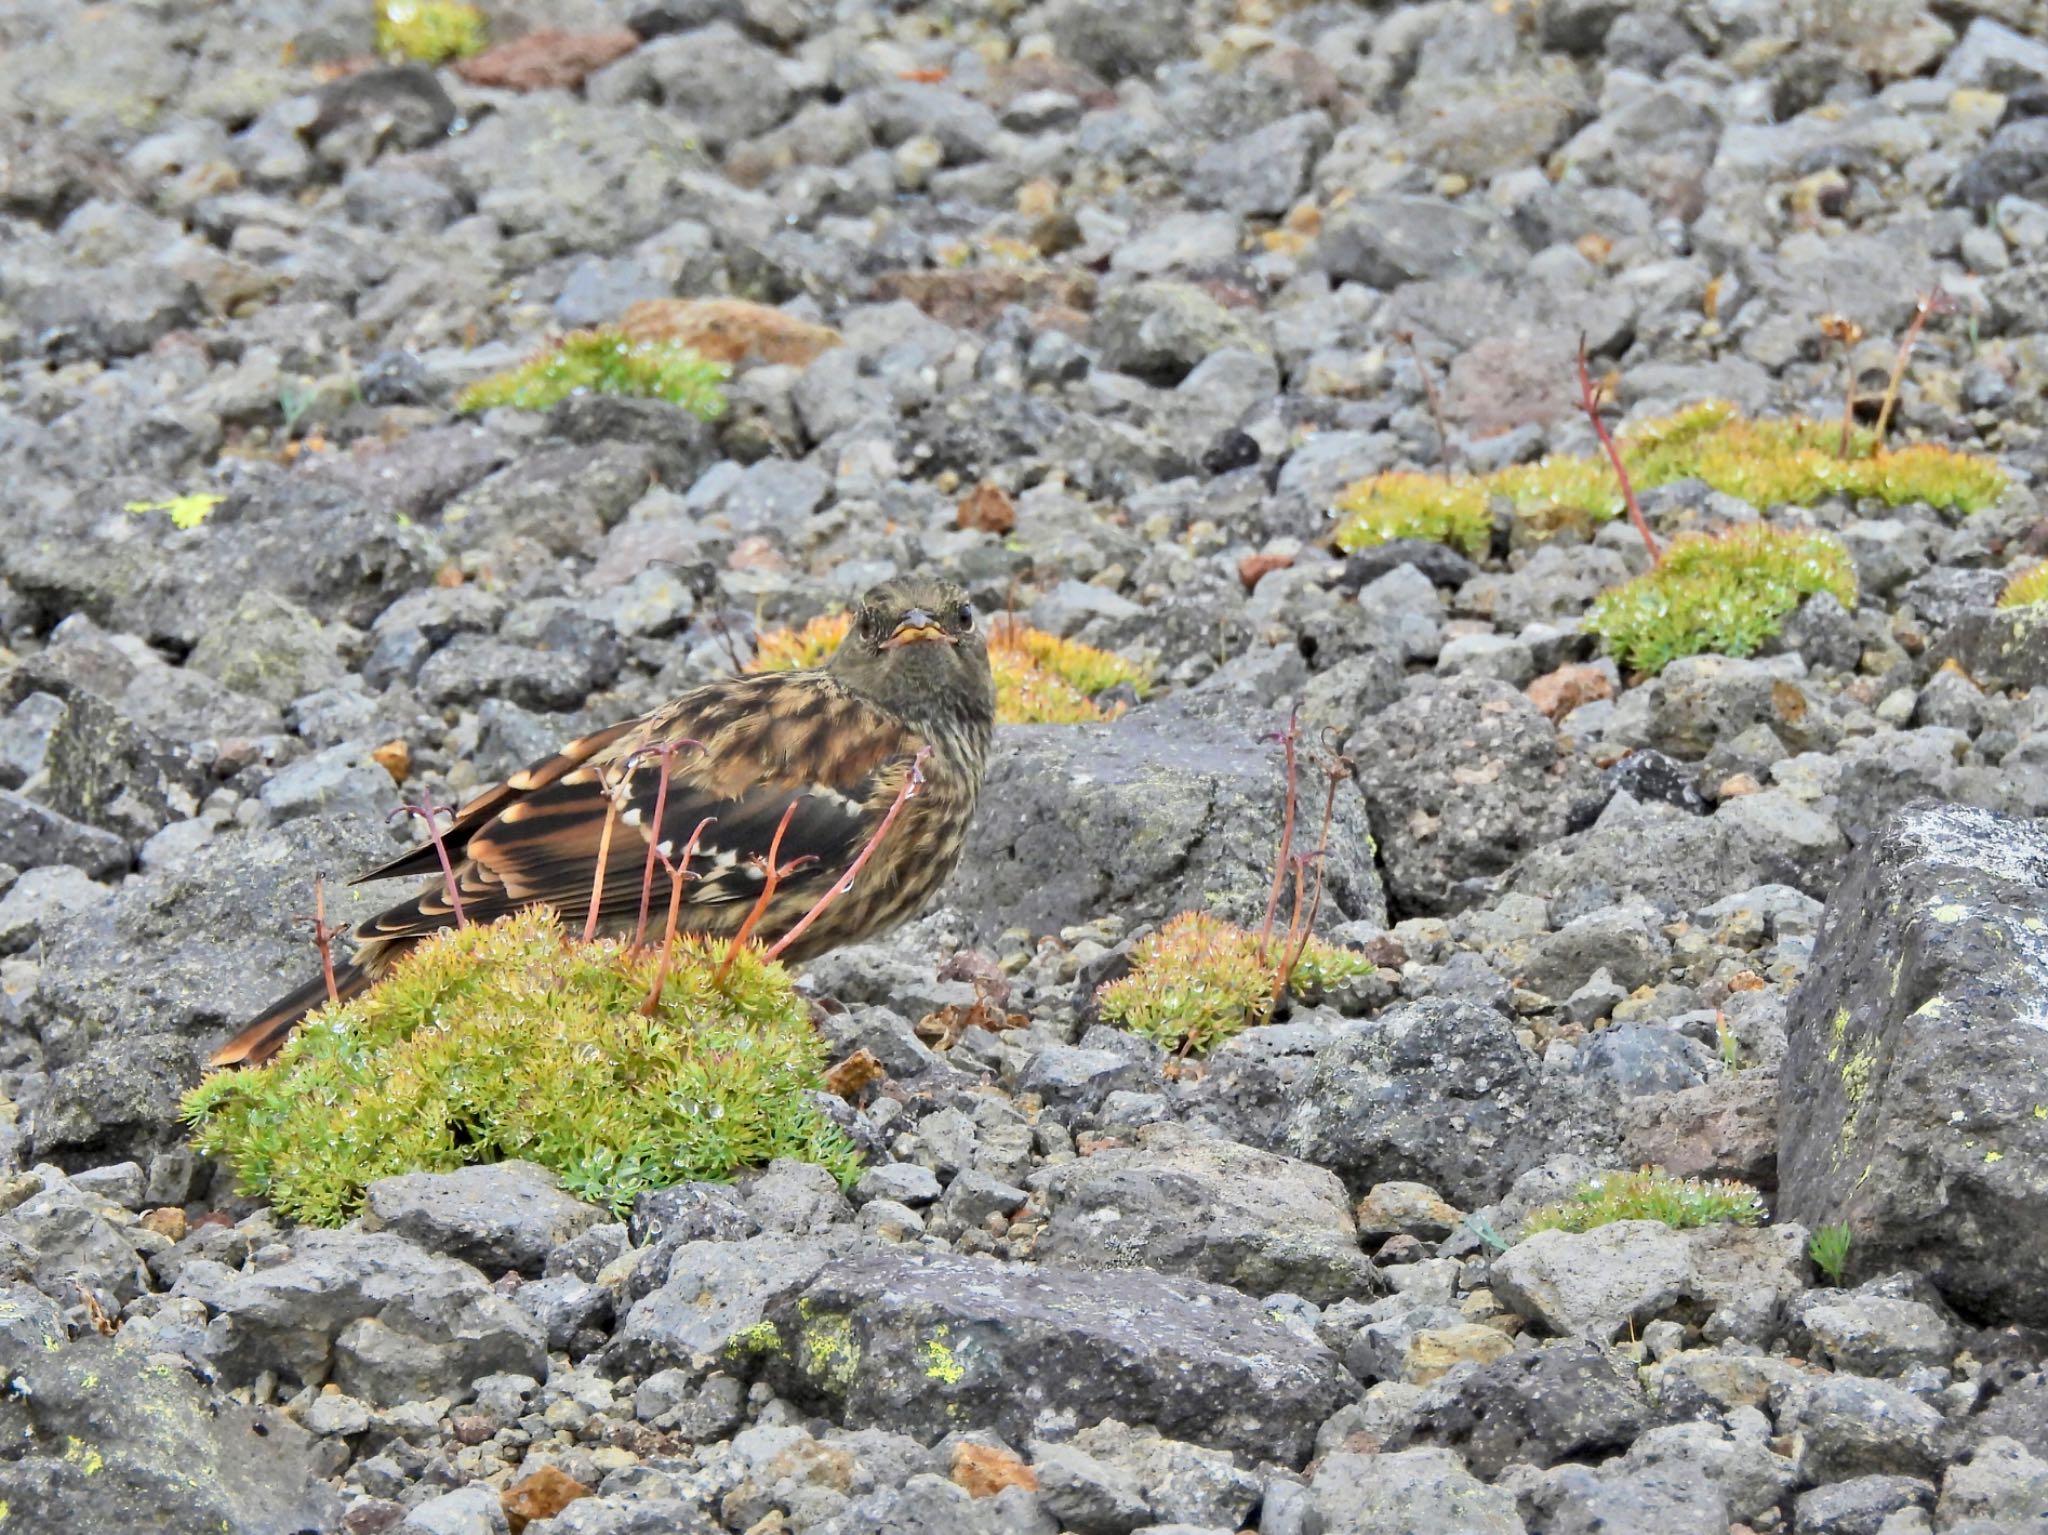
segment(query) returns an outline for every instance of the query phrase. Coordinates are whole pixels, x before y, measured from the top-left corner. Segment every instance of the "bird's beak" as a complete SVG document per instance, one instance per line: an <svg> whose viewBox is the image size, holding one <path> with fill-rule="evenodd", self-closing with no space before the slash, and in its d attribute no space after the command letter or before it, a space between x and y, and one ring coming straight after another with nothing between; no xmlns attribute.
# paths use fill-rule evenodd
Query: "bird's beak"
<svg viewBox="0 0 2048 1535"><path fill-rule="evenodd" d="M957 639L946 632L934 618L922 609L912 608L904 614L889 637L882 644L881 649L892 650L913 644L934 641L957 644Z"/></svg>

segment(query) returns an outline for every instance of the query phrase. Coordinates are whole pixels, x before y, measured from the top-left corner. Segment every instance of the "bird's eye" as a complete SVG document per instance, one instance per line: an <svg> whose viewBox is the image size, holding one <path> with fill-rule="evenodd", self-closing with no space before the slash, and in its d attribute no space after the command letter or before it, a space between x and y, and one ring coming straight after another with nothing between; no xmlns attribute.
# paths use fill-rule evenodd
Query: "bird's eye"
<svg viewBox="0 0 2048 1535"><path fill-rule="evenodd" d="M975 615L972 603L962 602L956 610L957 621L963 630L971 629L974 623Z"/></svg>

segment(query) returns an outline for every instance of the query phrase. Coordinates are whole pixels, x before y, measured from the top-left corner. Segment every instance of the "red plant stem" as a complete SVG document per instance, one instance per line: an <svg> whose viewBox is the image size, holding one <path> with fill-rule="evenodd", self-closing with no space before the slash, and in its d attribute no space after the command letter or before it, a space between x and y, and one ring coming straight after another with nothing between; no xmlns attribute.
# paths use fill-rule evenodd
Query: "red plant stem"
<svg viewBox="0 0 2048 1535"><path fill-rule="evenodd" d="M1590 374L1584 338L1582 334L1577 355L1577 371L1582 406L1618 478L1629 516L1650 555L1653 565L1661 563L1660 548L1641 510L1629 475L1617 446L1600 415L1598 398Z"/></svg>
<svg viewBox="0 0 2048 1535"><path fill-rule="evenodd" d="M338 1004L340 1000L333 958L332 941L336 931L327 926L324 896L324 877L315 876L313 935L319 955L329 1004Z"/></svg>
<svg viewBox="0 0 2048 1535"><path fill-rule="evenodd" d="M643 943L650 912L653 873L658 858L664 820L666 799L671 776L674 747L670 745L655 749L660 760L659 779L651 824L644 828L648 844L644 866L640 905L631 948L638 949Z"/></svg>
<svg viewBox="0 0 2048 1535"><path fill-rule="evenodd" d="M1297 805L1297 772L1298 708L1290 716L1288 728L1282 738L1285 752L1286 790L1282 830L1268 905L1260 936L1262 945L1270 938L1281 894L1292 841Z"/></svg>
<svg viewBox="0 0 2048 1535"><path fill-rule="evenodd" d="M1396 338L1405 345L1417 370L1439 437L1440 462L1446 480L1454 478L1451 444L1442 410L1441 399L1432 375L1419 350L1413 332L1405 330L1397 333Z"/></svg>
<svg viewBox="0 0 2048 1535"><path fill-rule="evenodd" d="M418 803L402 805L392 812L392 817L402 814L418 817L425 822L428 837L435 850L444 878L444 886L456 927L461 928L467 923L450 854L437 819L444 811L454 818L454 812L447 807L436 805L429 791L424 790Z"/></svg>
<svg viewBox="0 0 2048 1535"><path fill-rule="evenodd" d="M1339 784L1351 775L1354 767L1349 758L1337 754L1329 767L1325 806L1316 850L1297 863L1296 917L1300 915L1300 867L1303 862L1313 861L1316 866L1313 890L1308 903L1307 918L1278 972L1273 1001L1275 1008L1291 980L1291 976L1310 937L1326 884L1326 862L1334 820L1334 806ZM1290 938L1294 935L1295 923L1290 919Z"/></svg>
<svg viewBox="0 0 2048 1535"><path fill-rule="evenodd" d="M879 826L842 877L829 886L809 911L766 952L765 959L774 960L816 922L841 893L849 891L871 857L892 829L906 803L919 792L925 781L922 768L930 753L930 747L921 747L913 759L894 800Z"/></svg>
<svg viewBox="0 0 2048 1535"><path fill-rule="evenodd" d="M648 852L643 868L641 899L636 927L630 948L637 949L643 945L650 912L653 874L663 836L666 802L675 754L685 748L705 749L703 743L693 738L679 738L642 747L628 756L625 765L629 775L640 758L647 756L657 757L661 764L652 822L642 827L648 843Z"/></svg>
<svg viewBox="0 0 2048 1535"><path fill-rule="evenodd" d="M1947 297L1938 284L1917 302L1914 315L1901 340L1887 383L1874 433L1876 452L1883 452L1890 421L1910 358L1918 339L1931 315L1945 308Z"/></svg>
<svg viewBox="0 0 2048 1535"><path fill-rule="evenodd" d="M1856 377L1852 359L1845 354L1845 369L1848 374L1845 390L1837 457L1846 461L1850 456L1852 441Z"/></svg>
<svg viewBox="0 0 2048 1535"><path fill-rule="evenodd" d="M618 814L617 804L606 785L608 806L597 855L592 888L582 939L586 946L595 940L608 864L608 858Z"/></svg>
<svg viewBox="0 0 2048 1535"><path fill-rule="evenodd" d="M716 817L706 817L699 822L685 845L678 863L665 865L671 877L671 890L662 948L652 989L642 1005L641 1012L651 1018L657 1012L671 968L684 884L689 872L689 865L705 830L715 822Z"/></svg>
<svg viewBox="0 0 2048 1535"><path fill-rule="evenodd" d="M714 976L714 984L722 984L739 951L749 939L774 896L782 873L779 863L779 852L781 841L801 802L801 796L788 805L773 835L763 868L763 889L731 941L724 959Z"/></svg>

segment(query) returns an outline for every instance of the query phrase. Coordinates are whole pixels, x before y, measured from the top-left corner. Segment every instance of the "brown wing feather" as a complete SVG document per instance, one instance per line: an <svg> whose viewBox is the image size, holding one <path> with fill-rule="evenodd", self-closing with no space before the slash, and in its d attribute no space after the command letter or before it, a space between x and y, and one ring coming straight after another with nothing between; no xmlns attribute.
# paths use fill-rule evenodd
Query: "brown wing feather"
<svg viewBox="0 0 2048 1535"><path fill-rule="evenodd" d="M686 895L686 928L727 927L727 914L709 909L751 901L760 889L757 866L790 804L798 806L783 837L781 861L813 860L786 888L822 887L848 865L893 797L901 768L923 742L888 715L818 673L788 673L730 680L693 691L668 708L620 731L604 749L520 789L493 814L466 827L456 881L467 919L487 922L533 903L550 904L577 920L587 909L608 810L617 810L600 911L601 923L615 929L638 916L650 836L672 857L702 820L712 818L692 865L696 877ZM364 939L417 939L454 920L440 881L359 928ZM659 828L654 821L662 764L649 748L682 741L701 743L672 754ZM667 879L656 867L657 907L666 899Z"/></svg>
<svg viewBox="0 0 2048 1535"><path fill-rule="evenodd" d="M467 802L442 838L451 855L459 855L478 830L521 799L556 782L646 723L644 719L632 719L574 740L552 755L533 763ZM437 873L440 859L430 839L350 882L356 884L388 878Z"/></svg>

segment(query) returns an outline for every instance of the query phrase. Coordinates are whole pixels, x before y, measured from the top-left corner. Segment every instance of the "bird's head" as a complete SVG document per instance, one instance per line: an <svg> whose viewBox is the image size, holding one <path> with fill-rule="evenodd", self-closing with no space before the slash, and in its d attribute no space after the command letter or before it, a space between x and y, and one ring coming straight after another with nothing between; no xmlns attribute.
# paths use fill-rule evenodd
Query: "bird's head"
<svg viewBox="0 0 2048 1535"><path fill-rule="evenodd" d="M917 720L943 714L986 723L994 717L994 689L984 634L966 592L950 580L910 575L877 585L864 594L855 610L853 625L829 664L833 672L907 718Z"/></svg>

